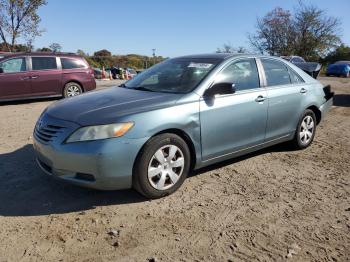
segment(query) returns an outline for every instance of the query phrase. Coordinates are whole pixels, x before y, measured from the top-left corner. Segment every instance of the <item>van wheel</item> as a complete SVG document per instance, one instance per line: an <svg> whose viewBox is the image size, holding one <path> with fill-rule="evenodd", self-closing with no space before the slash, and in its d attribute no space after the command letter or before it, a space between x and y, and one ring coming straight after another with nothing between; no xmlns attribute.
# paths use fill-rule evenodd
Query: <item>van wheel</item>
<svg viewBox="0 0 350 262"><path fill-rule="evenodd" d="M316 130L316 119L315 115L313 111L309 109L306 109L299 121L294 138L292 142L293 146L297 149L303 149L308 147L312 142L314 138Z"/></svg>
<svg viewBox="0 0 350 262"><path fill-rule="evenodd" d="M74 82L70 82L65 85L63 94L65 98L70 97L76 96L82 94L83 92L83 91L82 87L78 84Z"/></svg>
<svg viewBox="0 0 350 262"><path fill-rule="evenodd" d="M166 133L155 136L148 141L140 152L135 162L133 176L133 187L141 194L148 198L154 199L166 196L174 192L182 185L188 174L190 169L190 152L185 140L174 134Z"/></svg>

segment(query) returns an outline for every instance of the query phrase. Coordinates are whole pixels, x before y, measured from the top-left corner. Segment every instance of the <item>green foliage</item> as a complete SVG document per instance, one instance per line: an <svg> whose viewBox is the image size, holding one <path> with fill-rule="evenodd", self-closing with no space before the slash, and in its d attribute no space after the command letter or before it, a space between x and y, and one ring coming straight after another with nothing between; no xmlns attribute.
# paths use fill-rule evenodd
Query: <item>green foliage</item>
<svg viewBox="0 0 350 262"><path fill-rule="evenodd" d="M340 46L333 51L331 52L323 59L320 61L324 64L329 64L333 63L337 61L350 61L350 47L343 44L340 45Z"/></svg>
<svg viewBox="0 0 350 262"><path fill-rule="evenodd" d="M37 51L40 52L53 52L52 49L51 49L47 47L42 47L44 48L38 48Z"/></svg>
<svg viewBox="0 0 350 262"><path fill-rule="evenodd" d="M87 55L83 50L78 50L77 53L85 57L85 58L92 67L99 68L106 67L104 68L115 67L121 67L123 68L128 67L136 69L143 69L147 68L166 59L160 56L153 57L143 56L135 54L121 55L112 55L110 51L104 49L93 53L95 54L92 56Z"/></svg>
<svg viewBox="0 0 350 262"><path fill-rule="evenodd" d="M13 52L25 52L29 51L28 48L28 46L20 44L13 45L13 46L8 44L2 43L0 43L0 51L7 52L9 51L8 46L9 46Z"/></svg>

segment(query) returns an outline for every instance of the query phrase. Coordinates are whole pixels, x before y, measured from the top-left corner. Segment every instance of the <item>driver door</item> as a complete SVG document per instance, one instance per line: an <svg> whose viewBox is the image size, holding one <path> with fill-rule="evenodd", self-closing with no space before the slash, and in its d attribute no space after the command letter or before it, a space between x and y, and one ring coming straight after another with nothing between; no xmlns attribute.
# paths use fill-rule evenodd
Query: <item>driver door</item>
<svg viewBox="0 0 350 262"><path fill-rule="evenodd" d="M264 142L267 119L267 114L268 104L266 91L260 84L258 69L254 58L247 58L233 62L225 68L216 76L215 83L231 83L235 84L236 92L232 94L218 95L210 98L202 97L200 101L201 136L202 152L202 157L203 161L207 161L226 156L230 156L250 148L256 148Z"/></svg>

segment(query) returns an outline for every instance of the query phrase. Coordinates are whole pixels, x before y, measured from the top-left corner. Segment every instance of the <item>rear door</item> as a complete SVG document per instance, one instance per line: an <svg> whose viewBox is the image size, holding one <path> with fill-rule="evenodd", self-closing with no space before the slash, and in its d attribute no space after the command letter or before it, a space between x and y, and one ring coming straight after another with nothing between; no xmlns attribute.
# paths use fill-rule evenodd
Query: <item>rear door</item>
<svg viewBox="0 0 350 262"><path fill-rule="evenodd" d="M276 59L268 58L262 58L261 62L264 69L266 81L266 87L268 98L269 107L268 108L268 118L266 132L266 141L269 141L293 135L302 111L302 103L308 91L308 86L299 75L283 62Z"/></svg>
<svg viewBox="0 0 350 262"><path fill-rule="evenodd" d="M59 59L55 57L33 56L31 58L30 76L31 80L31 85L32 93L36 96L41 96L58 95L62 94L62 88L61 84L62 78L62 72Z"/></svg>
<svg viewBox="0 0 350 262"><path fill-rule="evenodd" d="M3 70L3 73L0 73L0 100L4 99L8 99L23 98L31 96L30 78L28 74L27 67L26 57L17 57L15 58L11 58L7 60L0 62L0 66Z"/></svg>

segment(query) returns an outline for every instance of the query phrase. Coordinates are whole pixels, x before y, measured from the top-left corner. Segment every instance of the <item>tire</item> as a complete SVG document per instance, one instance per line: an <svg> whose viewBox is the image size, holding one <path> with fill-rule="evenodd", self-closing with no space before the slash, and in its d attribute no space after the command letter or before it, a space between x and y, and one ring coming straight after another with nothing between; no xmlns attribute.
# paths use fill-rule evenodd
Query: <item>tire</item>
<svg viewBox="0 0 350 262"><path fill-rule="evenodd" d="M309 109L308 109L306 110L305 110L300 119L298 123L292 144L296 149L304 149L311 145L312 142L315 136L316 130L316 119L315 115L313 111Z"/></svg>
<svg viewBox="0 0 350 262"><path fill-rule="evenodd" d="M63 95L65 98L70 97L76 96L82 94L83 92L82 86L77 83L73 82L70 82L66 84L64 88Z"/></svg>
<svg viewBox="0 0 350 262"><path fill-rule="evenodd" d="M190 163L191 159L189 149L185 141L177 135L169 133L165 133L156 136L152 138L144 145L135 161L133 173L133 187L140 193L146 197L152 199L160 198L171 194L177 190L182 185L188 174L190 169ZM170 159L169 155L170 154L174 156Z"/></svg>

